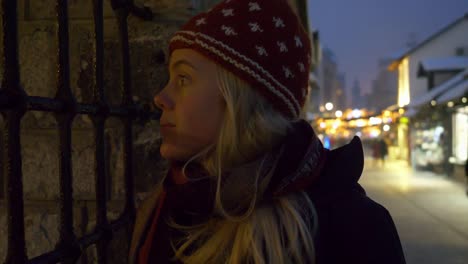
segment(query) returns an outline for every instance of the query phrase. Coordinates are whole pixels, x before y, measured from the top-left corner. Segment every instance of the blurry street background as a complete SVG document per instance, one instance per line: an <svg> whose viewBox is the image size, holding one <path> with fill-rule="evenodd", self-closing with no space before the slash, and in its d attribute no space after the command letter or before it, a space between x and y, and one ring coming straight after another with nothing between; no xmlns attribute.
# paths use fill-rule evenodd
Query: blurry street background
<svg viewBox="0 0 468 264"><path fill-rule="evenodd" d="M396 160L387 160L384 165L375 162L372 158L368 156L365 163L365 169L360 181L370 197L385 206L390 212L397 227L408 264L468 264L468 198L465 193L464 185L445 176L438 175L430 171L422 171L414 170L404 162Z"/></svg>
<svg viewBox="0 0 468 264"><path fill-rule="evenodd" d="M366 156L365 170L360 181L367 191L369 196L386 207L390 212L398 229L408 264L468 264L468 199L467 193L468 123L468 1L464 0L377 0L344 1L340 0L309 0L308 5L309 23L314 42L315 58L310 80L310 97L306 116L326 148L333 149L346 144L354 136L359 136L363 143Z"/></svg>

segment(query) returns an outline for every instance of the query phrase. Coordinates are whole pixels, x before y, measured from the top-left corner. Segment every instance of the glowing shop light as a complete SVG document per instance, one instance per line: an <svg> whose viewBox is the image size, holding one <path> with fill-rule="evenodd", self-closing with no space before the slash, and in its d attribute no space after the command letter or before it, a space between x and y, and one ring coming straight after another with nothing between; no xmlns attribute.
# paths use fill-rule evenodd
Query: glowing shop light
<svg viewBox="0 0 468 264"><path fill-rule="evenodd" d="M335 113L335 115L337 118L341 118L343 116L343 112L339 110L338 109Z"/></svg>
<svg viewBox="0 0 468 264"><path fill-rule="evenodd" d="M356 121L356 126L359 127L363 127L367 124L366 123L364 120L360 119Z"/></svg>
<svg viewBox="0 0 468 264"><path fill-rule="evenodd" d="M325 127L326 129L326 123L325 122L321 122L320 124L320 128L324 129Z"/></svg>
<svg viewBox="0 0 468 264"><path fill-rule="evenodd" d="M390 130L390 126L388 125L384 125L383 128L384 131L386 132Z"/></svg>
<svg viewBox="0 0 468 264"><path fill-rule="evenodd" d="M357 118L361 117L361 111L358 109L354 109L352 112L352 116L355 118Z"/></svg>
<svg viewBox="0 0 468 264"><path fill-rule="evenodd" d="M331 111L333 108L334 107L332 103L330 102L329 102L325 104L325 108L327 111Z"/></svg>
<svg viewBox="0 0 468 264"><path fill-rule="evenodd" d="M405 57L401 62L398 67L398 104L401 108L402 107L406 105L409 104L410 100L409 77L409 62L408 57Z"/></svg>
<svg viewBox="0 0 468 264"><path fill-rule="evenodd" d="M332 129L337 129L340 125L340 120L338 120L334 122L332 127L334 128Z"/></svg>
<svg viewBox="0 0 468 264"><path fill-rule="evenodd" d="M436 106L437 102L434 100L433 100L429 103L431 103L431 106Z"/></svg>
<svg viewBox="0 0 468 264"><path fill-rule="evenodd" d="M450 101L447 103L447 106L450 108L454 106L454 102Z"/></svg>
<svg viewBox="0 0 468 264"><path fill-rule="evenodd" d="M382 119L377 117L370 117L369 122L370 125L378 125L382 123Z"/></svg>
<svg viewBox="0 0 468 264"><path fill-rule="evenodd" d="M380 131L378 130L372 130L370 133L371 137L373 137L374 138L379 136L380 135Z"/></svg>

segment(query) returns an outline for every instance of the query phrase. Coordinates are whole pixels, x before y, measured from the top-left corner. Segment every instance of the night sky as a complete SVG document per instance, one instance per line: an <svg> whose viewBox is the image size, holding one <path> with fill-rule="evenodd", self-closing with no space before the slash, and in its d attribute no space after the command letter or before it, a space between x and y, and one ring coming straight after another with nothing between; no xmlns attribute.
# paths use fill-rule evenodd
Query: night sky
<svg viewBox="0 0 468 264"><path fill-rule="evenodd" d="M468 12L468 0L326 0L308 0L309 16L312 28L319 30L322 47L329 47L337 57L340 71L346 73L346 84L348 91L356 78L360 80L363 92L370 91L371 82L377 75L377 62L379 58L388 56L404 49L410 35L413 34L417 40L422 40L431 35Z"/></svg>

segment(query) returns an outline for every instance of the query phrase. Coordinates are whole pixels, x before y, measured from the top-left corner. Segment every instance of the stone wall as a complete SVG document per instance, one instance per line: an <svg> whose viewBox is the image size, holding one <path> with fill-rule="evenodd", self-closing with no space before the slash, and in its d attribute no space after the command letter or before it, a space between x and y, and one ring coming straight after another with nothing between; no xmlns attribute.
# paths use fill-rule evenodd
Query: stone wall
<svg viewBox="0 0 468 264"><path fill-rule="evenodd" d="M27 253L29 258L40 255L54 248L59 236L59 165L58 161L59 149L59 133L54 115L47 113L35 111L26 113L22 120L21 140L25 211L25 225ZM138 5L150 7L155 15L153 21L144 21L132 16L128 18L133 91L133 100L150 103L153 94L161 88L166 78L167 40L174 31L191 16L206 5L206 1L174 0L148 0L134 2ZM57 83L57 27L55 11L55 0L18 0L19 28L19 49L21 84L28 95L50 97L55 96ZM73 121L72 142L73 188L74 208L74 226L76 235L80 236L93 230L95 223L95 167L94 154L95 148L93 126L89 116L79 115ZM94 31L92 1L86 0L69 0L70 62L70 84L77 101L89 103L92 99L92 88L94 84ZM142 197L157 181L166 169L166 164L159 158L158 143L159 132L157 122L153 121L145 124L134 124L134 144L135 162L134 171L137 196ZM106 185L110 193L108 217L115 220L123 209L124 194L123 163L123 134L122 125L116 117L106 122L106 140L108 151L108 161L106 165L110 174ZM117 25L109 0L104 0L105 66L105 83L106 95L111 104L117 104L121 101L119 47ZM3 262L7 251L7 234L5 200L5 181L2 169L0 171L0 262ZM111 246L112 253L110 263L126 263L128 241L124 231L117 234ZM96 263L95 250L92 246L78 263ZM3 74L3 59L0 63L0 78ZM3 129L3 122L0 116L0 129ZM3 150L3 142L0 138L0 146ZM3 46L0 50L0 57L3 52Z"/></svg>

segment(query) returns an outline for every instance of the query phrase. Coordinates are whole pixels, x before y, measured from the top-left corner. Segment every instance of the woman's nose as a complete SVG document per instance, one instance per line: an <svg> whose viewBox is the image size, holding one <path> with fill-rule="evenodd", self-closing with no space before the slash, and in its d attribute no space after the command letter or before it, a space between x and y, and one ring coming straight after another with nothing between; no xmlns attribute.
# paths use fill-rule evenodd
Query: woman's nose
<svg viewBox="0 0 468 264"><path fill-rule="evenodd" d="M173 100L171 99L169 95L166 91L166 88L165 88L162 90L154 96L153 101L156 107L157 107L162 110L169 110L173 108L174 106Z"/></svg>

